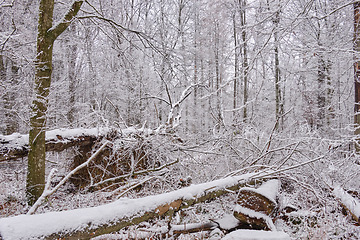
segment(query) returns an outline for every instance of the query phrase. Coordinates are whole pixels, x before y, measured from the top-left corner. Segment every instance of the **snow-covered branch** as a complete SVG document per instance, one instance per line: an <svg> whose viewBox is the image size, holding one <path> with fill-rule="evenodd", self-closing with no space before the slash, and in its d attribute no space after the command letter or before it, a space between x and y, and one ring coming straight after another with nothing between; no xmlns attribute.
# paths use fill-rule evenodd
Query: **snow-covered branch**
<svg viewBox="0 0 360 240"><path fill-rule="evenodd" d="M71 7L61 20L51 28L48 31L49 35L51 36L53 41L63 32L66 30L66 29L71 23L79 11L84 1L82 0L77 0L73 2Z"/></svg>

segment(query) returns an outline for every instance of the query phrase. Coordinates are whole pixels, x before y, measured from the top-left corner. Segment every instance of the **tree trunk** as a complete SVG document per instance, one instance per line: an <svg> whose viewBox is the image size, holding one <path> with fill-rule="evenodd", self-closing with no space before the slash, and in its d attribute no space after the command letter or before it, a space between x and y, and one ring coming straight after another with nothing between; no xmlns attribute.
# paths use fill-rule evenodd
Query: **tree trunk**
<svg viewBox="0 0 360 240"><path fill-rule="evenodd" d="M280 10L276 10L275 16L274 21L273 19L275 29L274 32L274 45L275 74L275 99L276 103L275 112L277 122L276 125L276 129L278 129L280 125L284 124L283 123L283 119L284 109L282 96L281 89L281 76L279 60L279 39L278 34L280 18Z"/></svg>
<svg viewBox="0 0 360 240"><path fill-rule="evenodd" d="M37 34L37 51L35 63L35 95L31 109L29 141L28 167L26 189L26 194L29 204L32 205L43 192L45 181L45 141L46 117L48 106L48 99L51 81L52 67L52 56L53 44L55 40L70 24L72 20L79 10L83 2L84 1L74 1L74 2L71 8L60 23L53 27L53 20L54 0L41 0L39 7L38 36Z"/></svg>
<svg viewBox="0 0 360 240"><path fill-rule="evenodd" d="M236 25L236 12L234 12L233 15L233 29L234 47L234 78L233 97L233 109L235 110L237 107L238 90L239 72L239 60L238 47L239 49L238 43L238 39ZM235 122L236 120L236 111L234 111L234 116L233 114L234 120Z"/></svg>
<svg viewBox="0 0 360 240"><path fill-rule="evenodd" d="M355 57L354 55L354 74L355 102L354 111L355 113L354 118L354 122L355 132L354 133L357 137L360 133L360 58L359 60L360 49L360 2L355 2L354 5L354 45L353 45ZM357 141L356 146L356 151L360 153L360 148L359 141Z"/></svg>
<svg viewBox="0 0 360 240"><path fill-rule="evenodd" d="M69 40L68 51L67 49L68 68L69 91L70 96L69 97L69 110L67 114L67 118L71 127L74 128L75 126L75 115L76 111L75 107L76 87L76 66L77 52L78 48L76 43L72 42L72 44ZM71 33L75 35L76 34L76 30L75 25L71 25L69 29Z"/></svg>
<svg viewBox="0 0 360 240"><path fill-rule="evenodd" d="M243 103L244 106L243 111L243 121L246 122L247 116L247 111L248 91L248 64L247 49L247 45L246 28L245 30L246 24L246 13L245 9L246 5L246 0L240 0L240 6L241 8L240 13L241 25L242 29L243 55L243 60L242 64L243 72L243 81L244 91L243 96L244 94Z"/></svg>
<svg viewBox="0 0 360 240"><path fill-rule="evenodd" d="M216 113L217 129L221 129L220 128L223 124L222 102L222 88L221 83L222 85L222 79L220 67L220 32L219 23L215 21L215 31L214 35L215 39L214 38L215 46L215 67L216 87Z"/></svg>

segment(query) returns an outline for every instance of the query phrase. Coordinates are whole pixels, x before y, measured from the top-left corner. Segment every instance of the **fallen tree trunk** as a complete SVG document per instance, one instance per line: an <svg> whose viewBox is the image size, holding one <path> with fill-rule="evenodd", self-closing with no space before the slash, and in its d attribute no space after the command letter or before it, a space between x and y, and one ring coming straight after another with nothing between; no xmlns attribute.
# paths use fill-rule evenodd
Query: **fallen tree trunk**
<svg viewBox="0 0 360 240"><path fill-rule="evenodd" d="M86 146L92 146L96 140L100 140L104 137L110 135L113 137L118 135L124 137L132 133L137 133L141 132L150 133L151 130L143 129L137 129L130 127L131 128L123 129L97 128L87 129L80 128L76 129L59 129L51 130L46 132L46 151L60 152L68 148L75 146L83 147ZM0 162L2 161L11 160L19 158L26 157L28 153L29 144L28 146L29 137L28 134L23 134L15 133L11 135L0 135Z"/></svg>
<svg viewBox="0 0 360 240"><path fill-rule="evenodd" d="M241 175L243 176L230 177L203 184L194 185L175 191L158 195L137 199L121 199L115 202L97 207L59 212L52 212L36 215L23 215L7 218L0 219L0 235L4 240L11 239L22 239L37 238L54 239L58 238L67 239L88 239L97 236L118 231L123 228L131 225L135 225L153 218L171 215L178 211L189 207L195 204L211 200L224 194L238 190L246 184L250 182L253 174Z"/></svg>
<svg viewBox="0 0 360 240"><path fill-rule="evenodd" d="M110 129L106 128L101 129L97 129L59 129L48 131L46 133L46 151L52 151L59 152L71 147L76 146L82 146L91 145L98 139L104 136L110 132ZM0 135L0 161L12 160L15 159L25 157L27 156L29 149L28 143L29 139L28 134L20 134L16 133L9 136Z"/></svg>

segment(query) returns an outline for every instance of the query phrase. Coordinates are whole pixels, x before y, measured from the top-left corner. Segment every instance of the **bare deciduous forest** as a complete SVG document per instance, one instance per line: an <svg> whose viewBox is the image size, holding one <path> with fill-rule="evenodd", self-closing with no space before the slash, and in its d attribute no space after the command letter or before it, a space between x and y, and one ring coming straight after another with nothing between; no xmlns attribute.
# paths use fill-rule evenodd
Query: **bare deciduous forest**
<svg viewBox="0 0 360 240"><path fill-rule="evenodd" d="M360 0L176 0L0 0L0 239L208 239L279 240L302 239L360 239Z"/></svg>

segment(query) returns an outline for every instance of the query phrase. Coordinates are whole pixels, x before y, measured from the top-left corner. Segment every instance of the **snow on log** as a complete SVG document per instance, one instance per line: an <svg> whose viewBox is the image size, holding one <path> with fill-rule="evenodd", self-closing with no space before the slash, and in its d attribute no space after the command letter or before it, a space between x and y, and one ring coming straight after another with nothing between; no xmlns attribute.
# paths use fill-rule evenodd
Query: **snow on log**
<svg viewBox="0 0 360 240"><path fill-rule="evenodd" d="M88 145L92 143L100 137L105 136L115 130L110 128L95 128L87 129L80 128L76 129L58 129L46 131L46 151L55 151L59 152L73 146L81 146ZM10 160L28 156L28 144L29 138L28 134L23 134L15 133L10 135L0 135L0 161ZM114 129L122 134L120 135L128 135L132 133L146 130L138 130L132 127L129 128L120 130L121 129Z"/></svg>
<svg viewBox="0 0 360 240"><path fill-rule="evenodd" d="M341 204L351 215L355 221L359 224L360 224L360 205L359 201L354 198L349 194L342 189L342 188L338 186L334 188L333 193L338 200L339 200Z"/></svg>
<svg viewBox="0 0 360 240"><path fill-rule="evenodd" d="M289 240L291 239L289 235L281 231L271 231L251 230L238 230L230 233L225 236L222 240Z"/></svg>
<svg viewBox="0 0 360 240"><path fill-rule="evenodd" d="M40 238L51 239L61 238L72 239L88 239L97 236L118 231L126 226L135 225L153 218L161 216L171 215L175 212L201 202L207 201L232 191L236 191L249 182L254 174L247 174L245 175L230 177L202 184L194 185L171 192L137 199L120 199L112 203L96 207L58 212L52 212L35 215L22 215L0 219L0 236L3 240L14 239L36 239Z"/></svg>
<svg viewBox="0 0 360 240"><path fill-rule="evenodd" d="M272 230L276 228L273 225L272 221L269 216L273 213L277 205L275 200L278 192L279 186L279 180L271 180L261 185L258 189L246 187L240 189L238 198L237 205L234 210L234 216L243 224L247 224L250 228L255 229L262 230Z"/></svg>
<svg viewBox="0 0 360 240"><path fill-rule="evenodd" d="M247 228L251 229L272 231L276 230L271 218L263 213L257 212L251 209L246 208L239 205L236 205L234 209L234 217L238 220L239 220L240 224L247 226Z"/></svg>

